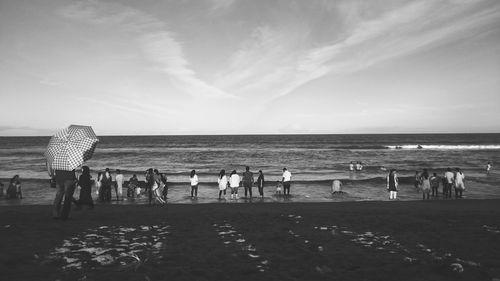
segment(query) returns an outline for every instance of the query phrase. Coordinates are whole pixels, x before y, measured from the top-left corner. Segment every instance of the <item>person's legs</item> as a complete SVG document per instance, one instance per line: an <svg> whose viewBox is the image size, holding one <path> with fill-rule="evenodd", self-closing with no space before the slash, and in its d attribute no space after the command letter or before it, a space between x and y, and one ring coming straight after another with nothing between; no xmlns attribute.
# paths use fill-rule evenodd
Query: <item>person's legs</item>
<svg viewBox="0 0 500 281"><path fill-rule="evenodd" d="M198 185L196 185L195 188L195 197L197 197L198 189Z"/></svg>
<svg viewBox="0 0 500 281"><path fill-rule="evenodd" d="M290 182L285 182L284 185L284 195L290 195L290 189L291 185Z"/></svg>
<svg viewBox="0 0 500 281"><path fill-rule="evenodd" d="M76 185L75 187L75 182L72 180L66 180L64 183L64 190L65 188L64 195L64 201L61 213L61 219L66 220L68 217L71 209L71 205L73 200L73 195Z"/></svg>
<svg viewBox="0 0 500 281"><path fill-rule="evenodd" d="M147 188L148 196L149 204L153 203L152 202L152 188L151 186Z"/></svg>
<svg viewBox="0 0 500 281"><path fill-rule="evenodd" d="M259 187L258 190L259 190L259 194L262 198L264 196L263 193L263 187Z"/></svg>
<svg viewBox="0 0 500 281"><path fill-rule="evenodd" d="M123 198L123 186L120 184L117 188L117 200L122 200Z"/></svg>
<svg viewBox="0 0 500 281"><path fill-rule="evenodd" d="M53 218L59 218L60 216L61 204L64 194L64 185L60 185L59 182L56 187L57 188L55 198L53 204Z"/></svg>

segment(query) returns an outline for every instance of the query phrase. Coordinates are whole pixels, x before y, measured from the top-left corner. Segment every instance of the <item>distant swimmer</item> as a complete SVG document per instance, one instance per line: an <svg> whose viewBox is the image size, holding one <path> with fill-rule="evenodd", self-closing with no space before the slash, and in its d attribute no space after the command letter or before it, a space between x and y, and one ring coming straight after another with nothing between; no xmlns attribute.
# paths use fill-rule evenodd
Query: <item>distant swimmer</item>
<svg viewBox="0 0 500 281"><path fill-rule="evenodd" d="M352 160L349 165L349 170L352 171L354 170L354 164Z"/></svg>
<svg viewBox="0 0 500 281"><path fill-rule="evenodd" d="M423 147L421 145L417 145L417 149L422 149Z"/></svg>
<svg viewBox="0 0 500 281"><path fill-rule="evenodd" d="M382 167L381 165L380 170L384 171L388 171L387 170L383 165Z"/></svg>
<svg viewBox="0 0 500 281"><path fill-rule="evenodd" d="M362 162L358 161L356 164L356 167L355 167L357 171L361 171L363 169L363 165Z"/></svg>
<svg viewBox="0 0 500 281"><path fill-rule="evenodd" d="M488 176L492 167L491 162L488 162L486 168L486 173Z"/></svg>

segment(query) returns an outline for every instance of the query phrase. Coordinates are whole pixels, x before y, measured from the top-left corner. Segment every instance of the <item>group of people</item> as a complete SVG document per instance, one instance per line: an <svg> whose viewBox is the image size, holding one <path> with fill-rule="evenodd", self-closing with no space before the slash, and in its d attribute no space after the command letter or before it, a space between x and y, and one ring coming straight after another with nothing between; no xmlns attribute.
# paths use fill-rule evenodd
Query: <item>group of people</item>
<svg viewBox="0 0 500 281"><path fill-rule="evenodd" d="M455 192L455 198L462 198L465 187L465 176L460 168L455 168L454 173L451 168L447 168L442 178L438 177L437 173L430 174L427 169L423 169L422 172L416 171L415 175L414 184L415 190L421 190L423 200L429 200L431 196L434 197L439 197L439 188L441 182L442 186L442 190L443 198L452 198L452 188ZM391 169L386 179L386 186L389 193L389 200L397 199L397 195L399 182L396 169Z"/></svg>
<svg viewBox="0 0 500 281"><path fill-rule="evenodd" d="M253 198L252 188L256 183L260 198L264 198L264 193L265 179L263 171L259 170L257 179L255 182L254 173L250 171L250 167L246 166L241 178L238 174L236 170L233 170L229 176L226 175L226 171L223 169L219 172L218 179L218 184L219 190L218 199L225 199L228 188L230 191L230 199L239 199L238 190L241 184L243 186L245 198ZM291 178L291 174L286 167L283 169L283 173L281 181L278 181L277 189L281 194L281 183L283 187L283 196L290 196ZM194 169L190 174L191 188L191 198L193 199L197 197L198 185L198 178Z"/></svg>
<svg viewBox="0 0 500 281"><path fill-rule="evenodd" d="M361 161L357 161L356 163L353 161L351 161L349 165L349 171L362 171L363 169L363 163Z"/></svg>

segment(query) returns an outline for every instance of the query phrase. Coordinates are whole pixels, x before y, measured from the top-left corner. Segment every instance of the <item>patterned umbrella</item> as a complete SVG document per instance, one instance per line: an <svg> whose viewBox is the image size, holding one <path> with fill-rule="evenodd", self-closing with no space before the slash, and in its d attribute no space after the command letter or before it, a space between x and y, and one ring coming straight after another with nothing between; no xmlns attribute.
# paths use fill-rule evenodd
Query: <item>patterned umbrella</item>
<svg viewBox="0 0 500 281"><path fill-rule="evenodd" d="M99 140L93 130L90 126L70 125L69 127L62 130L55 134L50 140L46 151L44 155L47 161L48 168L54 170L65 170L70 171L78 167L91 158Z"/></svg>

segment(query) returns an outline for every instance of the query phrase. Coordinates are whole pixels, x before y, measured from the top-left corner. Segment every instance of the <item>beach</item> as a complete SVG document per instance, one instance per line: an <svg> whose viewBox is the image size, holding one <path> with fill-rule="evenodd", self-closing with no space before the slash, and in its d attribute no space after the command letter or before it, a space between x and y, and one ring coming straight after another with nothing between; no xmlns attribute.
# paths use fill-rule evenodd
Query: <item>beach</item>
<svg viewBox="0 0 500 281"><path fill-rule="evenodd" d="M0 271L4 280L498 280L500 276L500 226L497 221L500 216L500 200L464 200L312 203L190 204L142 205L98 205L93 209L72 210L69 221L52 220L50 205L1 206L0 239L3 247L0 253Z"/></svg>

